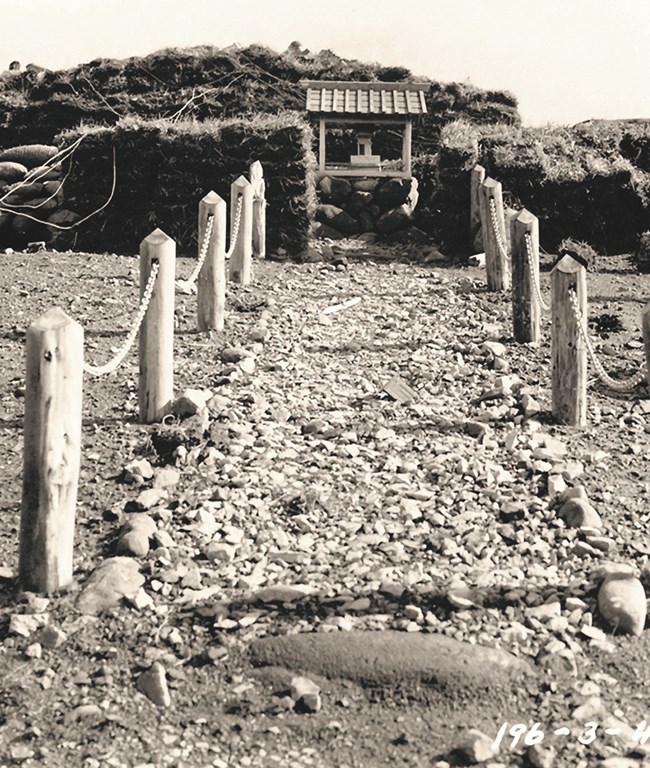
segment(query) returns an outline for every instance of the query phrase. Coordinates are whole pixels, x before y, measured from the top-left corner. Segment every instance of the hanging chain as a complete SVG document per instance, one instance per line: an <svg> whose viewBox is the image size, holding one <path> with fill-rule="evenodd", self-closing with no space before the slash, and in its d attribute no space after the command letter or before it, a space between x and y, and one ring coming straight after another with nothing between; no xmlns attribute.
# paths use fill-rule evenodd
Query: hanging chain
<svg viewBox="0 0 650 768"><path fill-rule="evenodd" d="M197 279L206 258L211 237L214 224L214 214L210 213L207 218L206 230L199 254L198 260L194 270L188 279L188 284L192 285Z"/></svg>
<svg viewBox="0 0 650 768"><path fill-rule="evenodd" d="M230 258L234 252L240 229L243 204L243 194L239 192L237 206L232 228L230 247L226 254L226 259Z"/></svg>
<svg viewBox="0 0 650 768"><path fill-rule="evenodd" d="M539 305L543 311L550 311L551 305L546 303L542 295L539 280L539 275L535 269L534 264L534 259L532 245L532 239L529 233L525 233L524 237L526 246L527 260L531 282L534 287L536 298Z"/></svg>
<svg viewBox="0 0 650 768"><path fill-rule="evenodd" d="M507 260L508 258L508 251L501 235L497 214L496 205L494 199L490 197L489 203L493 229L496 241L499 249L503 258Z"/></svg>
<svg viewBox="0 0 650 768"><path fill-rule="evenodd" d="M579 307L577 293L570 289L569 294L570 301L576 320L580 335L586 347L593 365L596 374L600 381L615 390L624 391L635 388L646 379L645 364L642 364L639 371L635 374L627 379L617 380L609 376L598 359L586 327L585 322Z"/></svg>
<svg viewBox="0 0 650 768"><path fill-rule="evenodd" d="M99 376L110 373L116 370L122 362L128 353L137 335L148 308L154 289L156 280L159 270L159 264L157 261L152 263L151 272L140 303L139 308L130 331L124 343L113 359L106 364L98 367L85 363L83 367L84 371L95 376Z"/></svg>

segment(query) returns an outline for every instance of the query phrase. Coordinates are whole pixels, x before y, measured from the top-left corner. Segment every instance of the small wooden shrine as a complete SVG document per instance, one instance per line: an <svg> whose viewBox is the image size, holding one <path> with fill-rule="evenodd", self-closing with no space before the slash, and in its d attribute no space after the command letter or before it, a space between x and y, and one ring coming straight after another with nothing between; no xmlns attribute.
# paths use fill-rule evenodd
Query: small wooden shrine
<svg viewBox="0 0 650 768"><path fill-rule="evenodd" d="M429 87L428 83L337 81L301 81L307 89L306 104L307 111L319 117L319 159L318 176L364 176L411 177L411 156L412 122L414 118L427 112L425 94ZM328 157L328 133L335 128L343 128L353 132L356 139L356 154L350 154L346 159ZM373 148L373 138L378 131L393 131L397 128L401 133L401 157L384 158Z"/></svg>

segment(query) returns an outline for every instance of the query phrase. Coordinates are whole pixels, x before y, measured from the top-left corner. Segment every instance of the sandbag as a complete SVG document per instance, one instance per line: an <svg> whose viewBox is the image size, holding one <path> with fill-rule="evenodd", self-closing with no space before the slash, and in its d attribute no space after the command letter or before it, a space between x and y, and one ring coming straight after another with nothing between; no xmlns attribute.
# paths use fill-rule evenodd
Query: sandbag
<svg viewBox="0 0 650 768"><path fill-rule="evenodd" d="M59 152L58 148L50 145L36 144L31 144L9 148L0 152L0 162L5 161L9 161L19 163L25 166L29 169L45 164Z"/></svg>
<svg viewBox="0 0 650 768"><path fill-rule="evenodd" d="M81 217L76 213L66 209L61 209L48 216L47 223L50 223L62 226L70 225L76 222Z"/></svg>
<svg viewBox="0 0 650 768"><path fill-rule="evenodd" d="M29 171L27 178L34 178L42 182L61 179L62 174L61 167L60 165L49 167L51 166L39 165Z"/></svg>
<svg viewBox="0 0 650 768"><path fill-rule="evenodd" d="M4 202L8 203L12 205L17 205L30 200L44 196L43 185L36 182L30 183L22 183L11 188L4 193Z"/></svg>
<svg viewBox="0 0 650 768"><path fill-rule="evenodd" d="M2 161L0 164L0 180L11 182L22 181L27 174L27 168L22 164L11 161Z"/></svg>

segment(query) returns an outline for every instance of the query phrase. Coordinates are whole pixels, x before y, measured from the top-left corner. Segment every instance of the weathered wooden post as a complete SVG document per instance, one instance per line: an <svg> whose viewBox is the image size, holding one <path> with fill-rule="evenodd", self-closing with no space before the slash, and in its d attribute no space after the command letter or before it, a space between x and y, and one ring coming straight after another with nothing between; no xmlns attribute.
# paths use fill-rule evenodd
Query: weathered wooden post
<svg viewBox="0 0 650 768"><path fill-rule="evenodd" d="M245 285L250 284L251 278L252 244L252 212L253 190L252 186L244 176L240 176L231 186L231 200L230 204L231 222L231 239L233 235L232 230L236 221L238 205L241 198L241 211L237 236L230 260L230 280ZM234 246L231 241L230 248Z"/></svg>
<svg viewBox="0 0 650 768"><path fill-rule="evenodd" d="M250 167L250 181L253 189L252 228L252 254L253 258L265 259L266 232L266 213L265 184L262 165L259 161L254 161Z"/></svg>
<svg viewBox="0 0 650 768"><path fill-rule="evenodd" d="M226 213L226 203L215 191L209 191L199 203L199 219L198 224L199 248L203 247L205 237L208 226L209 217L213 216L211 234L204 262L197 279L197 326L199 331L220 330L224 328L226 286L225 259Z"/></svg>
<svg viewBox="0 0 650 768"><path fill-rule="evenodd" d="M485 247L486 261L486 276L488 290L493 291L507 290L510 286L510 271L504 215L501 184L493 179L488 177L479 187L479 195L483 242Z"/></svg>
<svg viewBox="0 0 650 768"><path fill-rule="evenodd" d="M552 363L552 402L553 414L557 422L574 426L586 426L587 349L579 331L578 321L571 300L571 292L576 296L578 309L586 323L587 311L586 271L584 266L567 254L555 266L551 273L552 321L551 353Z"/></svg>
<svg viewBox="0 0 650 768"><path fill-rule="evenodd" d="M484 180L486 175L485 168L480 165L476 165L470 173L470 245L477 253L484 252L481 220L479 194L479 187Z"/></svg>
<svg viewBox="0 0 650 768"><path fill-rule="evenodd" d="M646 379L650 388L650 303L648 303L644 310L642 318L642 328L645 352L646 372Z"/></svg>
<svg viewBox="0 0 650 768"><path fill-rule="evenodd" d="M72 581L75 513L80 462L83 364L83 328L57 306L43 314L26 331L26 367L23 480L19 554L19 580L22 590L50 593L62 588Z"/></svg>
<svg viewBox="0 0 650 768"><path fill-rule="evenodd" d="M508 206L504 208L504 219L506 238L505 240L506 244L506 250L508 254L512 254L512 245L511 241L512 231L512 221L519 215L519 211Z"/></svg>
<svg viewBox="0 0 650 768"><path fill-rule="evenodd" d="M146 313L139 332L139 416L142 423L158 422L169 412L173 396L173 359L176 245L174 240L158 228L142 241L140 248L140 295L144 295L154 262L158 264L158 273Z"/></svg>
<svg viewBox="0 0 650 768"><path fill-rule="evenodd" d="M539 285L539 225L537 217L524 208L517 216L511 219L512 288L513 334L516 341L523 343L540 341L540 308L534 281ZM528 242L530 242L530 256L533 264L529 263Z"/></svg>

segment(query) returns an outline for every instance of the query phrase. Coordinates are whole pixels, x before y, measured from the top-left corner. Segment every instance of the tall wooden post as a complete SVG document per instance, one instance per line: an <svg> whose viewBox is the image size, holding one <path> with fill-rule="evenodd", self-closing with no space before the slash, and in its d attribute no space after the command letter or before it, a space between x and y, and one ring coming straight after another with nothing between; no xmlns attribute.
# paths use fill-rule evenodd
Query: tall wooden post
<svg viewBox="0 0 650 768"><path fill-rule="evenodd" d="M252 254L253 258L265 259L266 249L266 211L265 184L262 165L258 160L251 164L249 173L251 185L253 189L252 226Z"/></svg>
<svg viewBox="0 0 650 768"><path fill-rule="evenodd" d="M486 174L485 168L480 165L476 165L470 173L470 245L477 253L484 252L479 196L479 188L485 178Z"/></svg>
<svg viewBox="0 0 650 768"><path fill-rule="evenodd" d="M578 323L570 299L570 292L575 292L579 309L585 322L587 315L586 271L584 266L567 254L556 265L551 273L552 321L551 353L552 363L552 402L553 414L557 422L574 426L586 426L586 415L587 350L578 330Z"/></svg>
<svg viewBox="0 0 650 768"><path fill-rule="evenodd" d="M197 326L199 331L220 330L224 328L226 286L225 259L226 219L226 203L215 191L209 191L199 203L199 219L198 223L199 247L203 245L209 217L213 217L211 234L204 263L199 273L197 283Z"/></svg>
<svg viewBox="0 0 650 768"><path fill-rule="evenodd" d="M539 285L539 225L537 217L524 208L518 215L511 220L512 287L513 333L515 340L522 343L538 342L540 338L540 308L535 289L533 278ZM529 264L527 241L529 237L531 245L532 268Z"/></svg>
<svg viewBox="0 0 650 768"><path fill-rule="evenodd" d="M646 379L650 388L650 303L648 303L644 309L642 317L642 328L645 352L646 372Z"/></svg>
<svg viewBox="0 0 650 768"><path fill-rule="evenodd" d="M250 284L251 278L252 244L252 208L253 190L252 186L244 176L240 176L231 186L231 200L230 204L231 220L231 227L235 220L238 204L241 197L241 214L237 239L230 260L230 280L245 285Z"/></svg>
<svg viewBox="0 0 650 768"><path fill-rule="evenodd" d="M480 212L482 225L482 233L486 257L486 270L487 286L489 291L496 291L507 290L510 286L510 274L509 255L507 251L507 243L502 195L502 185L493 179L488 177L479 187ZM495 214L493 219L492 212L493 207Z"/></svg>
<svg viewBox="0 0 650 768"><path fill-rule="evenodd" d="M159 268L152 296L139 333L139 416L142 423L158 422L170 411L173 395L173 359L176 244L174 240L157 228L142 241L140 248L140 292L142 297L154 262L158 262Z"/></svg>
<svg viewBox="0 0 650 768"><path fill-rule="evenodd" d="M26 376L24 430L23 488L20 533L19 578L21 588L29 591L50 593L63 587L72 581L75 514L80 461L83 363L83 328L57 307L46 312L26 330Z"/></svg>

